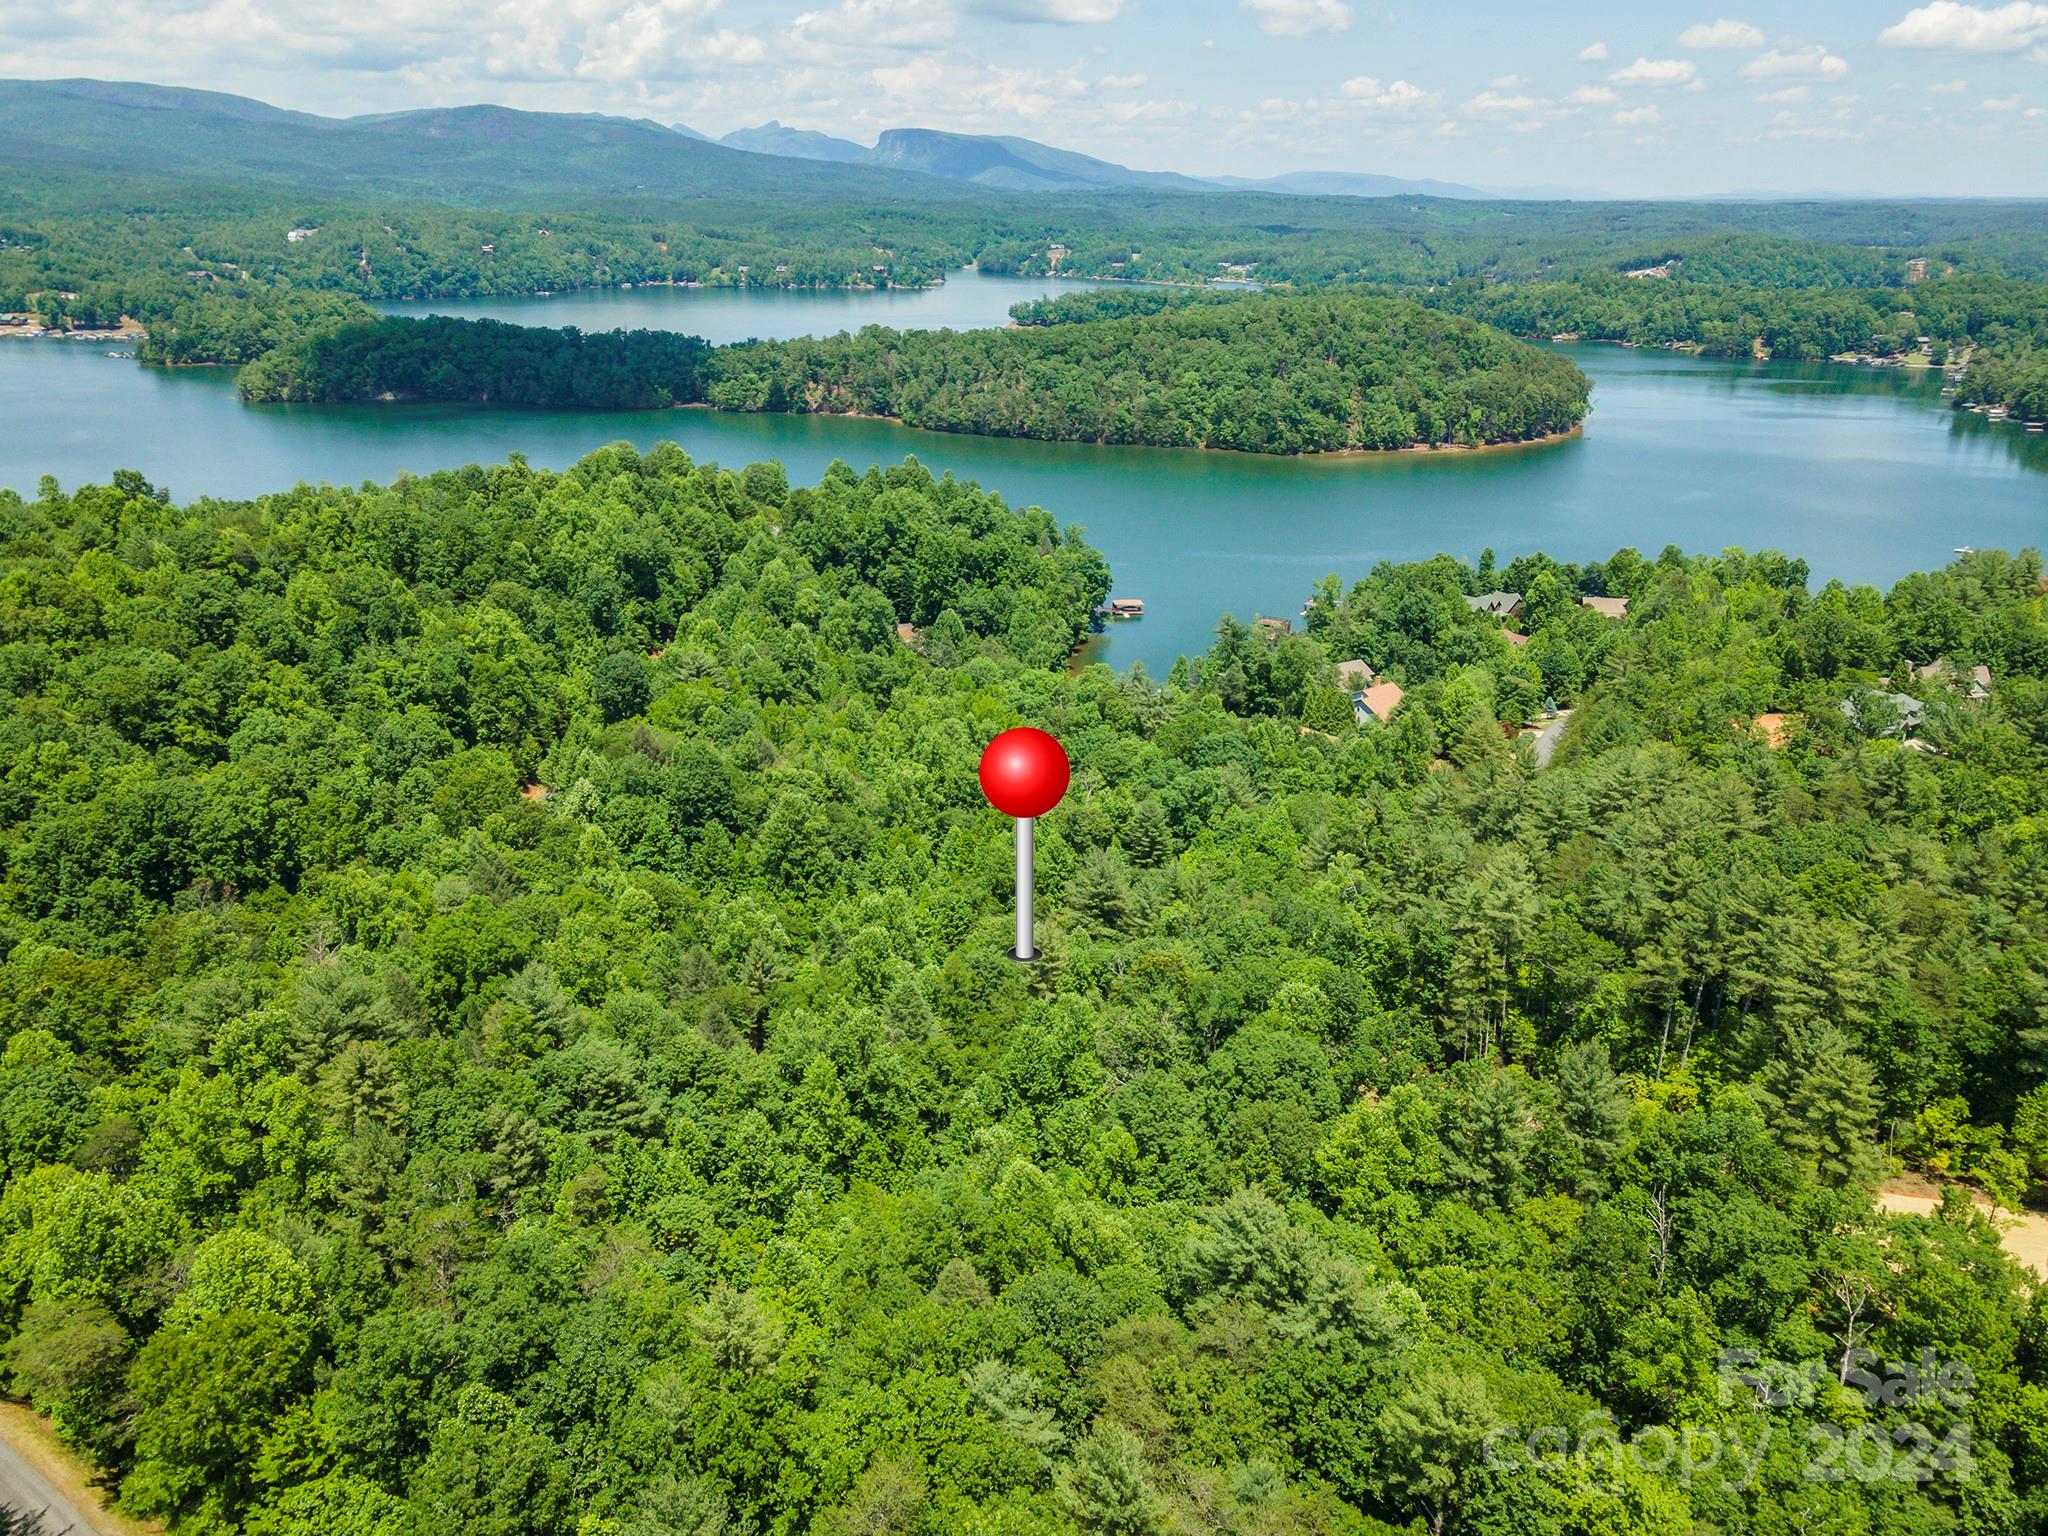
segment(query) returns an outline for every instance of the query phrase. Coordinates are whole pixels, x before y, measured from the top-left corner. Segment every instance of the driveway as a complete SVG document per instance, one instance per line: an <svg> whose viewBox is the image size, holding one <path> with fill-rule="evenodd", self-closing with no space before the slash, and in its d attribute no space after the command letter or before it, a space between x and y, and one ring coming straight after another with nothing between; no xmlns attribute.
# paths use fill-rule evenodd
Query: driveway
<svg viewBox="0 0 2048 1536"><path fill-rule="evenodd" d="M2048 1277L2048 1216L2032 1211L2016 1213L1997 1209L1984 1197L1977 1196L1976 1205L1998 1230L2002 1247L2021 1265L2044 1277ZM1926 1216L1934 1214L1940 1207L1940 1194L1929 1194L1916 1183L1896 1181L1879 1192L1877 1203L1883 1209L1897 1213Z"/></svg>
<svg viewBox="0 0 2048 1536"><path fill-rule="evenodd" d="M51 1484L35 1464L4 1436L0 1436L0 1536L101 1536L101 1529Z"/></svg>
<svg viewBox="0 0 2048 1536"><path fill-rule="evenodd" d="M1565 710L1549 722L1535 735L1532 748L1535 766L1541 769L1548 766L1569 720L1570 710Z"/></svg>

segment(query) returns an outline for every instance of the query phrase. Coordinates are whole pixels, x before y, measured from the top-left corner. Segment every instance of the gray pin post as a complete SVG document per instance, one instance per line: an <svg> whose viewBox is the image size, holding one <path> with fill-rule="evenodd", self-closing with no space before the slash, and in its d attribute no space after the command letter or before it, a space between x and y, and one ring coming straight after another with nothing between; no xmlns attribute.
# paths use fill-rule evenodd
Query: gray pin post
<svg viewBox="0 0 2048 1536"><path fill-rule="evenodd" d="M1046 732L1021 726L997 735L982 756L979 772L981 786L992 807L1016 819L1016 942L1010 957L1024 964L1035 960L1039 953L1034 941L1034 819L1058 805L1070 782L1071 766L1061 745Z"/></svg>
<svg viewBox="0 0 2048 1536"><path fill-rule="evenodd" d="M1013 953L1017 960L1027 962L1035 959L1033 906L1034 886L1034 864L1033 817L1018 817L1016 823L1016 946Z"/></svg>

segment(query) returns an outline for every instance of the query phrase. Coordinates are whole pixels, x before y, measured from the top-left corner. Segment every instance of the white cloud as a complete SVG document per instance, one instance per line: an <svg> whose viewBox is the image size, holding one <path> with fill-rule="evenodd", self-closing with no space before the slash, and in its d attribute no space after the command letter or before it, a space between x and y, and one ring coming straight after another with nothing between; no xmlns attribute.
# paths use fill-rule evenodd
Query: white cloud
<svg viewBox="0 0 2048 1536"><path fill-rule="evenodd" d="M340 7L322 0L184 0L174 5L134 0L60 1L32 8L15 0L0 0L0 68L7 73L96 73L249 90L252 77L325 87L325 103L403 85L402 105L419 105L422 93L435 100L505 98L504 85L577 84L631 89L587 93L595 99L627 106L659 94L664 87L720 69L752 67L767 58L767 42L753 32L717 25L718 0L455 0L430 8L400 0L365 0Z"/></svg>
<svg viewBox="0 0 2048 1536"><path fill-rule="evenodd" d="M1437 94L1400 79L1384 85L1375 77L1359 76L1345 81L1340 88L1340 94L1346 102L1368 110L1399 113L1421 110L1434 105L1439 99Z"/></svg>
<svg viewBox="0 0 2048 1536"><path fill-rule="evenodd" d="M1773 103L1801 102L1809 99L1811 93L1806 85L1794 85L1776 90L1762 93L1755 98L1758 102Z"/></svg>
<svg viewBox="0 0 2048 1536"><path fill-rule="evenodd" d="M1440 105L1441 95L1401 79L1386 83L1366 75L1346 80L1332 96L1300 98L1268 97L1252 108L1233 113L1218 113L1219 118L1236 118L1240 142L1292 143L1265 131L1277 125L1318 125L1318 132L1327 132L1325 125L1338 125L1369 138L1404 137L1414 131L1407 121Z"/></svg>
<svg viewBox="0 0 2048 1536"><path fill-rule="evenodd" d="M1580 62L1596 62L1605 61L1609 56L1609 48L1605 42L1595 41L1580 50L1577 57Z"/></svg>
<svg viewBox="0 0 2048 1536"><path fill-rule="evenodd" d="M1652 126L1661 123L1661 114L1657 106L1651 104L1618 111L1613 114L1613 122L1626 126Z"/></svg>
<svg viewBox="0 0 2048 1536"><path fill-rule="evenodd" d="M1621 84L1679 85L1693 79L1697 73L1697 67L1689 60L1653 60L1639 56L1633 63L1611 73L1608 79Z"/></svg>
<svg viewBox="0 0 2048 1536"><path fill-rule="evenodd" d="M1531 111L1539 105L1535 98L1527 95L1509 95L1493 90L1487 90L1461 104L1465 111L1492 114Z"/></svg>
<svg viewBox="0 0 2048 1536"><path fill-rule="evenodd" d="M1588 85L1580 87L1573 91L1570 99L1576 103L1584 105L1600 105L1609 104L1619 99L1618 93L1607 87L1596 85Z"/></svg>
<svg viewBox="0 0 2048 1536"><path fill-rule="evenodd" d="M1507 74L1495 78L1489 81L1489 86L1495 89L1512 90L1523 86L1528 83L1525 78L1517 74Z"/></svg>
<svg viewBox="0 0 2048 1536"><path fill-rule="evenodd" d="M2018 52L2048 36L2048 5L2021 0L1996 7L1980 7L1953 0L1935 0L1910 12L1897 23L1881 31L1878 42L1886 46L1980 52Z"/></svg>
<svg viewBox="0 0 2048 1536"><path fill-rule="evenodd" d="M942 0L843 0L833 9L803 12L792 21L789 34L798 45L844 46L862 49L926 49L951 41L955 31L956 15Z"/></svg>
<svg viewBox="0 0 2048 1536"><path fill-rule="evenodd" d="M1262 99L1256 106L1238 114L1243 122L1264 124L1297 121L1305 115L1304 103L1298 99L1273 97Z"/></svg>
<svg viewBox="0 0 2048 1536"><path fill-rule="evenodd" d="M1103 88L1113 90L1130 90L1140 88L1147 83L1148 77L1144 72L1120 75L1116 74L1103 76L1099 82Z"/></svg>
<svg viewBox="0 0 2048 1536"><path fill-rule="evenodd" d="M1719 19L1709 23L1699 23L1687 28L1679 37L1680 46L1694 49L1725 49L1744 50L1762 47L1766 40L1764 35L1756 26L1737 20Z"/></svg>
<svg viewBox="0 0 2048 1536"><path fill-rule="evenodd" d="M2017 94L2003 98L1985 98L1980 101L1980 109L1998 113L2018 111L2022 104L2022 97Z"/></svg>
<svg viewBox="0 0 2048 1536"><path fill-rule="evenodd" d="M896 127L908 122L941 123L964 132L1047 131L1056 126L1062 134L1081 138L1133 122L1184 118L1194 110L1187 102L1101 102L1091 81L1077 66L1053 71L988 64L964 54L935 51L910 53L899 63L874 68L856 82L867 122Z"/></svg>
<svg viewBox="0 0 2048 1536"><path fill-rule="evenodd" d="M1926 93L1937 95L1957 95L1965 93L1968 89L1967 82L1961 79L1956 79L1945 82L1925 86Z"/></svg>
<svg viewBox="0 0 2048 1536"><path fill-rule="evenodd" d="M1293 37L1342 32L1349 28L1352 16L1351 7L1342 0L1240 0L1240 9L1257 16L1260 29L1270 35Z"/></svg>
<svg viewBox="0 0 2048 1536"><path fill-rule="evenodd" d="M539 81L566 79L595 80L615 84L675 81L720 66L758 64L766 57L766 46L757 35L709 25L720 0L659 0L622 6L548 6L513 0L478 8L488 13L481 60L482 72L489 77ZM273 17L297 8L263 6L260 14ZM237 0L221 0L212 9L241 8Z"/></svg>
<svg viewBox="0 0 2048 1536"><path fill-rule="evenodd" d="M1772 49L1745 64L1740 73L1747 78L1760 79L1787 77L1840 78L1850 72L1846 60L1830 53L1819 44L1800 47Z"/></svg>
<svg viewBox="0 0 2048 1536"><path fill-rule="evenodd" d="M1115 19L1122 9L1123 0L970 0L968 8L976 13L1010 21L1072 25L1090 25L1106 23Z"/></svg>

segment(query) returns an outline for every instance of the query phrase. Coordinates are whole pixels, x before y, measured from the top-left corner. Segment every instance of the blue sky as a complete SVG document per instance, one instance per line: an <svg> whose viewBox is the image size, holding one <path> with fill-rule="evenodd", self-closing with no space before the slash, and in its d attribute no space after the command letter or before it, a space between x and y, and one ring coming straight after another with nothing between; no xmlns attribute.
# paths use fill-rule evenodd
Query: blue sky
<svg viewBox="0 0 2048 1536"><path fill-rule="evenodd" d="M538 109L603 111L684 121L713 134L772 118L867 141L887 126L926 126L1019 134L1148 168L1239 174L1342 168L1506 186L1541 184L1651 196L1770 189L1885 193L2048 195L2048 3L1878 0L1762 6L1581 3L1537 8L1493 0L1192 0L123 0L0 0L0 75L126 77L234 91L327 114L488 100Z"/></svg>

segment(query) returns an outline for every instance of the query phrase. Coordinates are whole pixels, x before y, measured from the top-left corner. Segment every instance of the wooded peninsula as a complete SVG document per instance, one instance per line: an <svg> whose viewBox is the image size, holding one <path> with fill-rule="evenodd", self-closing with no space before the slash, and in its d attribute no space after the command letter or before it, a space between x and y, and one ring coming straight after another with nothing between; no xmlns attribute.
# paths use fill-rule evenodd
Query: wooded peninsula
<svg viewBox="0 0 2048 1536"><path fill-rule="evenodd" d="M1138 313L979 331L900 332L877 327L839 336L719 346L657 332L593 334L443 318L387 318L301 335L245 368L240 387L250 401L445 399L527 405L634 407L700 403L727 410L881 416L932 430L1051 440L1298 453L1498 444L1542 438L1573 430L1586 412L1589 383L1573 363L1479 324L1391 298L1329 295L1285 298L1259 296Z"/></svg>

